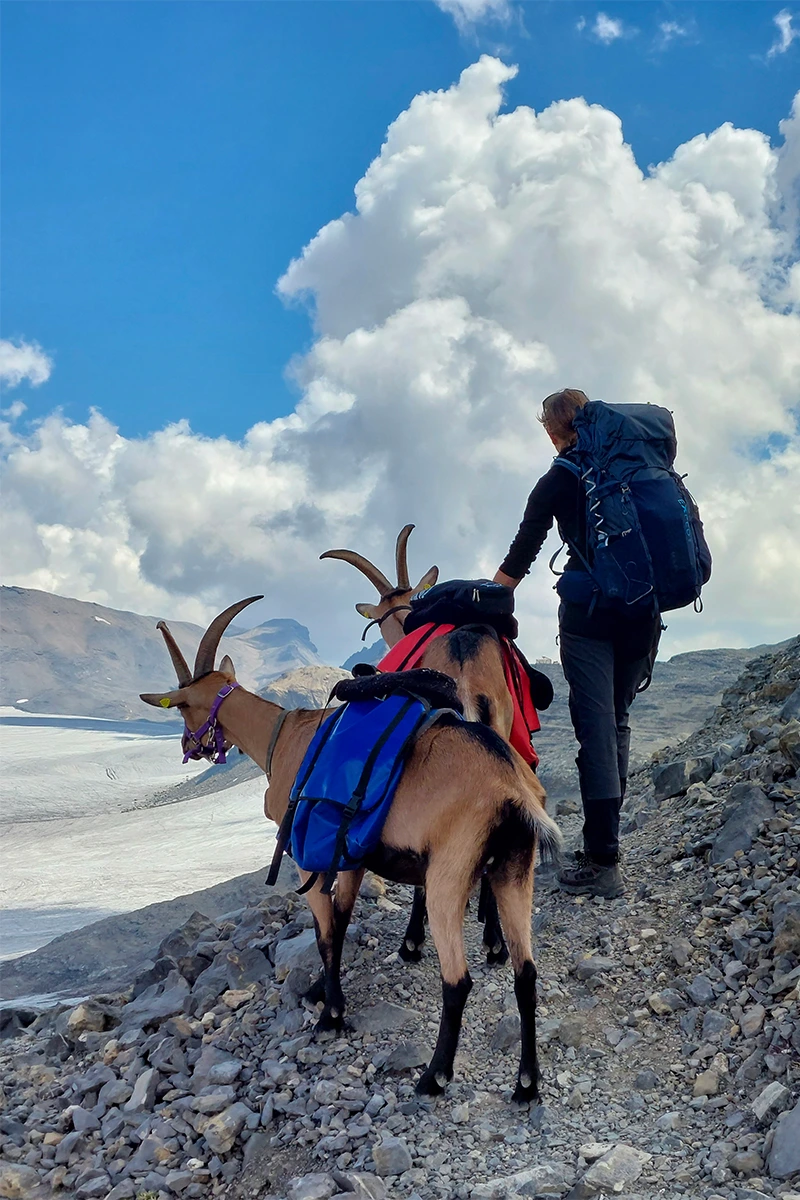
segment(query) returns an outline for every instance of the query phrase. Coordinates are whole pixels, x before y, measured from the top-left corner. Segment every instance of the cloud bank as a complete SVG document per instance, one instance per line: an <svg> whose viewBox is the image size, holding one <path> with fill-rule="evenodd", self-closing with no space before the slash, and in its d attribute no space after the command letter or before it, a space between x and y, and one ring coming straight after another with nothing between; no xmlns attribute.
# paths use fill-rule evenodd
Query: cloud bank
<svg viewBox="0 0 800 1200"><path fill-rule="evenodd" d="M320 552L335 545L358 549L389 570L395 534L407 520L418 524L409 551L417 576L437 561L444 577L494 573L515 531L528 493L553 453L535 418L541 397L563 385L615 402L652 401L673 409L679 434L679 465L701 505L716 565L703 616L672 614L665 649L776 640L794 631L800 609L800 274L795 245L800 103L784 124L785 146L777 152L762 133L729 125L691 140L648 174L639 169L614 113L580 99L502 113L503 88L515 69L483 56L448 91L420 94L389 128L384 146L356 187L356 208L322 228L278 283L284 299L309 304L317 332L313 349L291 368L301 397L292 416L254 426L241 443L197 435L183 422L137 440L124 439L98 411L86 425L71 425L55 413L31 431L6 431L6 569L8 581L149 612L197 619L247 593L267 592L262 615L293 616L309 625L322 650L335 660L350 651L361 629L351 604L373 598L370 585L344 564L316 561ZM544 555L518 593L524 645L533 653L554 654L555 601Z"/></svg>

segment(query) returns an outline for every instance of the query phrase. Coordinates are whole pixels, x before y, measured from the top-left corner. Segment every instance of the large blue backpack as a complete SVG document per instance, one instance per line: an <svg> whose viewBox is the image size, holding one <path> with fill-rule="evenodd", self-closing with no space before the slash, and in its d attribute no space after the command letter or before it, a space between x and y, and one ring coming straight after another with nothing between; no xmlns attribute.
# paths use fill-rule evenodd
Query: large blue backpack
<svg viewBox="0 0 800 1200"><path fill-rule="evenodd" d="M643 611L646 605L661 613L698 602L702 586L711 578L711 560L697 506L674 467L677 445L674 423L669 410L650 404L614 405L592 400L576 413L573 423L578 441L567 457L558 456L554 461L577 476L585 492L588 560L571 542L570 547L584 569L563 572L556 587L563 599L611 608Z"/></svg>

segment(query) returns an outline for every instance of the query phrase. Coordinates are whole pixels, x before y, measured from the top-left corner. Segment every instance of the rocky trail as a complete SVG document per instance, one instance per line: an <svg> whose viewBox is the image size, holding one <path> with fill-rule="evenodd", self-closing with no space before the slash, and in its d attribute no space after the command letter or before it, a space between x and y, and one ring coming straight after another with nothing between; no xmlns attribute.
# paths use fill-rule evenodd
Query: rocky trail
<svg viewBox="0 0 800 1200"><path fill-rule="evenodd" d="M614 901L584 900L559 894L547 872L539 872L534 922L539 978L538 1034L543 1077L541 1106L512 1106L519 1033L510 967L487 967L474 910L466 920L473 985L453 1082L438 1100L416 1098L413 1085L435 1042L441 995L433 946L419 964L404 964L396 955L407 917L411 890L368 879L348 935L344 984L352 1029L344 1035L313 1036L316 1012L300 999L318 962L308 908L291 890L267 890L259 903L213 921L196 913L163 941L126 991L41 1013L8 1011L0 1059L0 1197L119 1200L221 1197L297 1200L397 1197L407 1200L624 1197L628 1200L757 1200L800 1196L800 811L800 639L748 665L709 723L633 777L624 813L626 897ZM559 819L571 845L578 840L580 818L566 806Z"/></svg>

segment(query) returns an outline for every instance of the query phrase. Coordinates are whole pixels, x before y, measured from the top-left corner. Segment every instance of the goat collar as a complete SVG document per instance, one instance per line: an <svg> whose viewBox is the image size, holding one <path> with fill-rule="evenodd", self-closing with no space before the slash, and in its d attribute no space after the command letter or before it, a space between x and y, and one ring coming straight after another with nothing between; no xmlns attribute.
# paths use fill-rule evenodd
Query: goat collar
<svg viewBox="0 0 800 1200"><path fill-rule="evenodd" d="M182 748L184 752L183 763L187 763L190 759L197 760L207 759L216 764L226 764L226 751L224 734L218 722L218 712L224 700L235 690L241 686L238 682L226 683L216 695L205 723L193 733L186 724L182 738ZM208 734L212 735L205 745L202 739Z"/></svg>
<svg viewBox="0 0 800 1200"><path fill-rule="evenodd" d="M382 623L391 616L400 611L405 610L411 611L411 604L400 604L391 608L379 618L374 619L367 624L362 634L362 642L366 640L366 636L370 628L376 625L382 628Z"/></svg>

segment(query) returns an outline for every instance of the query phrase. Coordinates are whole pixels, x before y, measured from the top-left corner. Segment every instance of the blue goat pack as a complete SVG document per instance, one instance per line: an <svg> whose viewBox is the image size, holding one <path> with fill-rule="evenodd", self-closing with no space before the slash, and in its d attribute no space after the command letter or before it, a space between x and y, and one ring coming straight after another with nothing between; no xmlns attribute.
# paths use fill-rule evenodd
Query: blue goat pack
<svg viewBox="0 0 800 1200"><path fill-rule="evenodd" d="M336 872L358 868L378 843L410 748L423 729L441 714L416 697L399 692L382 699L346 703L322 724L310 744L293 785L287 815L291 823L290 853L299 867L306 871L326 874L325 886L329 889Z"/></svg>

